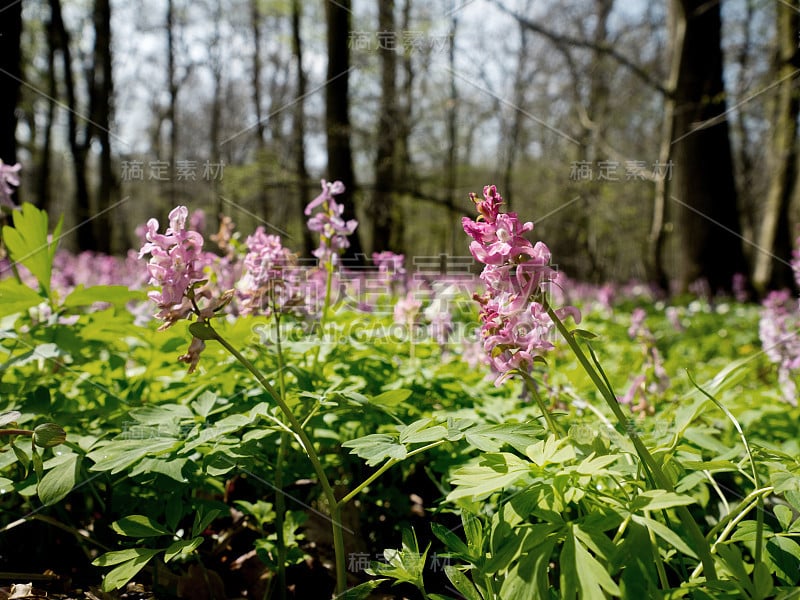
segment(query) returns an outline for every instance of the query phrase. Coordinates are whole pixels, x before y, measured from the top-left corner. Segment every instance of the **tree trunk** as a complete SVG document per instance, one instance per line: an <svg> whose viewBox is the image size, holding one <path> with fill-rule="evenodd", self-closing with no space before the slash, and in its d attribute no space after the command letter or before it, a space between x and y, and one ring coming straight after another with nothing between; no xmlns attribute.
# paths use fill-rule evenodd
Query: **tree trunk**
<svg viewBox="0 0 800 600"><path fill-rule="evenodd" d="M179 87L176 72L175 25L175 13L174 0L167 0L166 26L167 42L167 83L169 98L166 116L170 126L168 155L169 169L175 169L178 141L177 108L177 102ZM170 207L176 206L176 188L170 176L168 183Z"/></svg>
<svg viewBox="0 0 800 600"><path fill-rule="evenodd" d="M455 59L455 43L458 21L456 13L452 11L450 25L450 44L448 57L449 71L449 98L446 122L447 149L445 166L445 187L449 206L455 206L457 201L456 195L458 154L457 123L458 92L456 84ZM456 255L457 250L456 241L460 232L460 227L456 218L448 218L454 223L451 228L449 250L452 255Z"/></svg>
<svg viewBox="0 0 800 600"><path fill-rule="evenodd" d="M87 126L86 143L87 149L90 137L96 137L100 144L99 181L97 195L97 212L94 216L93 226L96 242L96 250L110 254L114 220L107 210L117 199L119 187L112 168L110 133L114 93L112 71L111 38L111 10L109 0L95 0L94 17L95 40L93 55L93 73L90 92L92 124Z"/></svg>
<svg viewBox="0 0 800 600"><path fill-rule="evenodd" d="M0 0L0 66L8 75L4 77L3 91L0 95L0 159L6 164L14 165L17 161L16 156L17 147L16 140L16 132L17 120L15 112L19 101L20 91L20 82L22 78L21 61L22 3L17 0Z"/></svg>
<svg viewBox="0 0 800 600"><path fill-rule="evenodd" d="M788 213L797 178L797 122L800 111L800 95L794 74L800 66L800 51L798 47L797 32L800 25L800 1L793 0L776 6L777 14L778 52L777 79L780 83L773 132L771 182L764 206L754 263L753 285L761 294L769 287L791 287L793 280L792 270L786 263L791 252L792 241Z"/></svg>
<svg viewBox="0 0 800 600"><path fill-rule="evenodd" d="M302 8L300 0L292 0L292 45L295 65L296 89L296 99L293 111L293 136L292 145L295 176L298 182L297 189L298 193L296 208L300 222L304 224L307 217L304 213L305 207L309 201L310 192L309 185L309 176L306 165L305 156L305 98L307 85L303 62L303 47L301 33L301 26ZM305 255L310 256L314 248L311 232L303 224L301 228Z"/></svg>
<svg viewBox="0 0 800 600"><path fill-rule="evenodd" d="M56 32L51 19L46 22L45 27L47 35L47 60L48 102L43 135L43 141L37 170L38 174L36 187L37 205L42 210L48 211L51 203L50 180L52 149L52 130L55 116L56 100L58 93L55 62L55 56L59 45Z"/></svg>
<svg viewBox="0 0 800 600"><path fill-rule="evenodd" d="M675 124L675 95L680 69L686 26L686 21L676 2L671 2L669 6L668 27L670 37L669 48L670 65L668 79L664 86L668 92L664 97L664 110L659 157L659 164L666 165L672 160L673 146L672 142ZM648 242L648 259L646 263L649 279L664 291L669 291L669 281L663 263L663 253L665 241L665 224L671 189L671 177L656 177L655 181L654 198L654 210Z"/></svg>
<svg viewBox="0 0 800 600"><path fill-rule="evenodd" d="M75 211L78 223L77 233L76 231L78 247L82 250L93 250L97 247L91 220L91 210L88 186L86 175L86 142L78 140L78 126L77 117L78 111L70 45L70 38L63 21L60 0L50 0L51 18L61 54L66 98L67 102L67 134L68 142L73 159L73 171L75 182Z"/></svg>
<svg viewBox="0 0 800 600"><path fill-rule="evenodd" d="M747 272L742 246L728 123L724 115L726 108L721 45L721 19L719 3L705 0L674 0L682 11L686 25L675 94L674 159L674 194L670 198L676 203L681 267L679 275L680 288L684 291L694 280L705 279L713 291L731 291L734 274Z"/></svg>
<svg viewBox="0 0 800 600"><path fill-rule="evenodd" d="M523 112L522 107L526 88L525 75L526 71L525 67L528 62L527 28L518 23L520 44L514 80L514 94L513 98L514 108L512 115L506 126L506 131L504 147L505 152L502 178L502 194L506 203L506 210L510 211L515 197L514 190L512 189L513 171L517 157L523 125Z"/></svg>
<svg viewBox="0 0 800 600"><path fill-rule="evenodd" d="M261 57L261 16L259 6L259 0L250 0L250 24L253 37L252 72L252 90L256 121L256 163L258 167L257 173L258 187L256 197L256 213L267 219L270 217L267 205L268 201L266 192L265 169L262 165L266 159L265 134L265 126L263 121L261 87L262 62Z"/></svg>
<svg viewBox="0 0 800 600"><path fill-rule="evenodd" d="M396 73L397 55L394 48L381 47L380 51L381 65L381 99L377 125L378 129L377 150L375 160L375 184L371 208L372 224L372 251L391 250L397 252L401 243L395 236L394 224L395 204L395 160L397 141ZM395 32L394 8L394 0L378 0L378 32Z"/></svg>
<svg viewBox="0 0 800 600"><path fill-rule="evenodd" d="M341 180L347 191L338 199L344 204L344 220L355 218L355 196L356 186L350 138L351 130L349 115L349 82L350 60L348 43L350 31L351 0L343 0L339 2L326 2L328 59L326 97L326 128L329 180ZM350 246L344 254L345 259L362 261L363 253L358 230L350 238Z"/></svg>

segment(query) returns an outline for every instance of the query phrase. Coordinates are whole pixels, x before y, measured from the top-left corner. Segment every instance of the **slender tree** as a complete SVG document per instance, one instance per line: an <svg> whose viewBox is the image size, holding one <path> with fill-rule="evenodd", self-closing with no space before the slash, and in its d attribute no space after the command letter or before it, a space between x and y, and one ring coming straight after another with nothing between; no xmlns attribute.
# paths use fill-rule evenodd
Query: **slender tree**
<svg viewBox="0 0 800 600"><path fill-rule="evenodd" d="M303 62L303 45L301 33L302 7L300 0L292 0L292 44L295 67L296 96L294 105L292 129L293 133L292 148L295 176L297 180L298 199L296 208L298 217L302 223L306 219L304 210L309 200L309 176L306 165L305 150L305 101L307 82ZM314 248L311 233L307 227L301 227L305 254L310 256Z"/></svg>
<svg viewBox="0 0 800 600"><path fill-rule="evenodd" d="M114 92L112 69L111 11L110 0L95 0L93 15L95 35L92 66L89 79L90 113L91 118L86 127L85 142L87 149L90 139L95 138L100 144L99 173L96 203L97 211L93 217L93 226L96 243L95 249L110 254L114 221L109 213L108 209L117 199L119 191L119 184L113 172L112 163L111 133Z"/></svg>
<svg viewBox="0 0 800 600"><path fill-rule="evenodd" d="M793 275L787 261L793 244L789 221L789 207L798 182L797 173L798 116L800 112L800 91L798 87L798 70L800 66L800 51L797 34L800 23L800 1L792 0L776 5L778 46L776 73L779 86L775 118L772 133L772 156L771 183L764 203L760 229L758 233L758 249L754 256L753 284L762 293L768 286L781 287L792 285Z"/></svg>
<svg viewBox="0 0 800 600"><path fill-rule="evenodd" d="M62 61L62 67L67 108L67 139L73 161L73 174L75 182L75 212L78 220L77 239L78 247L84 250L96 249L96 240L91 220L92 215L88 183L86 173L86 155L87 145L85 139L79 139L78 122L78 110L75 78L73 74L72 55L70 45L70 37L63 20L60 0L50 0L51 20Z"/></svg>
<svg viewBox="0 0 800 600"><path fill-rule="evenodd" d="M371 206L372 228L372 251L388 250L401 251L402 241L396 238L394 223L396 211L395 202L395 161L397 142L397 87L396 83L397 55L394 45L381 44L380 49L381 73L381 97L377 125L377 148L374 167L375 183ZM395 32L394 0L378 0L378 32Z"/></svg>
<svg viewBox="0 0 800 600"><path fill-rule="evenodd" d="M328 163L328 179L341 180L347 189L340 199L344 204L344 219L355 218L355 197L356 185L351 144L351 128L349 116L349 85L350 59L349 49L351 0L343 0L336 2L326 2L327 38L328 57L326 97L326 128ZM344 258L361 260L363 253L359 234L357 230L350 238L350 246L345 253Z"/></svg>

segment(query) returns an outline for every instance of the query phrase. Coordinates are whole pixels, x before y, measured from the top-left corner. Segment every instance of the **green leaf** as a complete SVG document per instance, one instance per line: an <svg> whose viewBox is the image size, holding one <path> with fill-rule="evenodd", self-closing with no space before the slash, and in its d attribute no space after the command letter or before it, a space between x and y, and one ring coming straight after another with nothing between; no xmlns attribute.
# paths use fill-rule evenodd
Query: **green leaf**
<svg viewBox="0 0 800 600"><path fill-rule="evenodd" d="M439 523L433 522L431 526L432 533L441 541L442 541L449 552L456 554L466 559L468 559L473 556L468 546L450 529Z"/></svg>
<svg viewBox="0 0 800 600"><path fill-rule="evenodd" d="M110 526L118 533L125 536L138 538L155 537L165 535L170 535L170 532L165 529L155 521L144 515L131 515L118 520Z"/></svg>
<svg viewBox="0 0 800 600"><path fill-rule="evenodd" d="M68 454L65 459L47 472L42 478L37 487L37 493L43 504L50 505L60 501L74 488L77 478L79 462L79 454Z"/></svg>
<svg viewBox="0 0 800 600"><path fill-rule="evenodd" d="M40 482L43 476L43 463L42 458L34 445L33 445L31 455L32 461L37 479Z"/></svg>
<svg viewBox="0 0 800 600"><path fill-rule="evenodd" d="M138 439L116 440L90 452L87 457L95 463L90 470L95 471L108 471L115 474L134 464L146 456L154 456L172 449L178 446L179 442L171 438L155 438L153 439Z"/></svg>
<svg viewBox="0 0 800 600"><path fill-rule="evenodd" d="M697 558L696 554L683 540L679 535L658 521L650 518L636 515L632 515L632 520L642 526L650 529L655 534L684 554L693 558Z"/></svg>
<svg viewBox="0 0 800 600"><path fill-rule="evenodd" d="M574 337L587 340L591 340L597 338L597 335L587 330L581 329L575 329L571 331L571 332Z"/></svg>
<svg viewBox="0 0 800 600"><path fill-rule="evenodd" d="M376 588L383 582L389 580L382 577L382 579L373 580L365 582L355 587L349 589L340 595L336 596L336 600L365 600L371 595L372 591Z"/></svg>
<svg viewBox="0 0 800 600"><path fill-rule="evenodd" d="M177 557L188 558L203 542L203 537L196 537L188 540L180 540L176 541L167 548L165 552L164 562L168 562Z"/></svg>
<svg viewBox="0 0 800 600"><path fill-rule="evenodd" d="M791 524L793 516L792 510L788 507L784 505L776 505L773 511L781 526L784 531L788 530Z"/></svg>
<svg viewBox="0 0 800 600"><path fill-rule="evenodd" d="M696 502L695 498L658 489L645 491L639 494L632 503L631 510L635 512L644 510L655 511L678 506L682 506L692 504Z"/></svg>
<svg viewBox="0 0 800 600"><path fill-rule="evenodd" d="M161 550L157 550L142 548L131 548L123 550L107 552L97 557L92 563L92 565L102 567L112 566L118 564L146 555L151 558Z"/></svg>
<svg viewBox="0 0 800 600"><path fill-rule="evenodd" d="M20 419L22 415L19 411L7 411L9 412L0 413L0 427L6 427L10 424L15 423Z"/></svg>
<svg viewBox="0 0 800 600"><path fill-rule="evenodd" d="M129 290L128 287L121 285L102 285L85 288L83 285L79 285L63 300L63 306L72 308L91 305L97 302L105 302L117 307L124 307L129 301L142 299L142 293Z"/></svg>
<svg viewBox="0 0 800 600"><path fill-rule="evenodd" d="M221 513L221 509L211 509L206 512L202 509L196 513L192 529L192 537L200 536L214 519Z"/></svg>
<svg viewBox="0 0 800 600"><path fill-rule="evenodd" d="M479 593L477 589L470 579L454 566L448 565L444 567L444 569L446 575L458 592L463 595L466 600L483 600L483 596Z"/></svg>
<svg viewBox="0 0 800 600"><path fill-rule="evenodd" d="M217 401L217 395L210 391L206 390L196 399L191 404L192 410L198 415L205 419L208 417Z"/></svg>
<svg viewBox="0 0 800 600"><path fill-rule="evenodd" d="M456 470L451 477L451 482L456 488L447 496L447 500L451 501L461 498L472 498L480 500L512 484L528 473L529 467L527 463L515 455L508 453L492 453L484 455L477 463L469 464Z"/></svg>
<svg viewBox="0 0 800 600"><path fill-rule="evenodd" d="M60 445L66 441L66 432L61 426L54 423L46 423L38 426L34 429L33 436L33 443L42 448L48 448Z"/></svg>
<svg viewBox="0 0 800 600"><path fill-rule="evenodd" d="M22 264L32 273L39 283L46 296L50 297L50 285L52 262L57 244L61 225L61 221L53 234L53 242L48 241L48 216L46 212L39 209L29 203L24 203L20 210L15 210L12 214L12 218L14 227L4 226L2 230L3 239L12 261Z"/></svg>
<svg viewBox="0 0 800 600"><path fill-rule="evenodd" d="M776 536L767 540L764 559L778 578L786 585L796 586L800 580L800 545L790 538L781 536Z"/></svg>
<svg viewBox="0 0 800 600"><path fill-rule="evenodd" d="M0 316L5 316L24 311L33 306L40 304L44 299L40 294L26 285L20 283L13 279L6 279L0 282Z"/></svg>
<svg viewBox="0 0 800 600"><path fill-rule="evenodd" d="M152 558L162 550L156 549L134 549L137 556L121 564L108 573L104 578L102 587L104 591L109 592L116 589L119 589L131 580L147 563Z"/></svg>
<svg viewBox="0 0 800 600"><path fill-rule="evenodd" d="M550 435L547 440L543 440L531 445L525 451L530 460L539 467L543 467L548 464L561 464L575 459L575 452L571 445L567 445L567 440L556 440L555 436Z"/></svg>
<svg viewBox="0 0 800 600"><path fill-rule="evenodd" d="M396 389L394 390L389 390L369 399L369 403L378 406L389 408L395 407L408 399L412 394L412 390L402 389Z"/></svg>
<svg viewBox="0 0 800 600"><path fill-rule="evenodd" d="M521 423L514 424L480 424L465 430L465 439L469 444L485 452L499 452L503 444L507 444L520 452L524 452L526 448L537 441L543 430L538 426Z"/></svg>
<svg viewBox="0 0 800 600"><path fill-rule="evenodd" d="M424 443L428 443L444 439L448 433L447 429L441 425L429 426L433 419L427 418L415 421L406 427L400 429L400 444Z"/></svg>
<svg viewBox="0 0 800 600"><path fill-rule="evenodd" d="M342 447L351 448L351 453L365 459L368 466L376 466L382 463L386 459L404 460L407 455L407 451L404 445L398 443L394 437L386 434L371 434L369 435L342 443Z"/></svg>
<svg viewBox="0 0 800 600"><path fill-rule="evenodd" d="M620 596L620 590L601 563L593 557L578 539L571 534L567 536L562 550L560 564L562 568L562 588L569 588L569 592L562 589L563 597L573 597L576 580L580 589L580 596L582 600L606 600L606 592L616 596Z"/></svg>

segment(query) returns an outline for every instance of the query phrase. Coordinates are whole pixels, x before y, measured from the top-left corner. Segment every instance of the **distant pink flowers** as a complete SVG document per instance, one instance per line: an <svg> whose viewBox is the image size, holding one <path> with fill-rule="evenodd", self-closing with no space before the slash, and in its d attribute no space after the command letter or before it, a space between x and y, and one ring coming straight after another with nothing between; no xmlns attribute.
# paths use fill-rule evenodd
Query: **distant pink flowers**
<svg viewBox="0 0 800 600"><path fill-rule="evenodd" d="M283 247L279 236L266 234L263 227L258 227L254 234L248 237L246 241L248 252L244 259L245 274L239 284L240 296L242 300L241 309L244 314L262 310L268 311L285 306L290 303L294 293L291 286L289 268L295 263L295 257L289 250Z"/></svg>
<svg viewBox="0 0 800 600"><path fill-rule="evenodd" d="M462 223L464 230L473 239L469 248L474 258L485 265L480 277L486 285L485 295L475 298L481 305L480 315L482 323L481 330L484 348L494 368L500 373L497 384L515 370L530 372L535 359L554 347L551 341L554 325L546 311L546 286L557 278L557 273L550 265L552 254L543 242L532 243L523 235L533 230L532 222L520 223L516 213L501 213L502 198L494 186L486 186L483 193L484 199L480 201L474 193L470 195L479 213L477 221L464 216ZM560 319L571 315L577 324L581 315L575 307L566 307L556 311Z"/></svg>
<svg viewBox="0 0 800 600"><path fill-rule="evenodd" d="M321 264L331 262L335 264L337 255L349 246L348 236L352 234L358 226L358 222L353 219L345 221L342 216L345 207L335 201L334 196L341 194L346 190L341 180L331 183L321 179L322 193L309 203L305 209L305 214L310 216L315 208L322 209L309 219L307 225L310 230L320 234L320 245L313 253L319 260Z"/></svg>
<svg viewBox="0 0 800 600"><path fill-rule="evenodd" d="M798 337L798 328L800 324L800 307L797 299L793 297L788 290L770 292L763 302L761 316L759 324L759 335L765 353L771 362L778 365L778 378L784 400L797 407L798 395L796 383L796 378L800 368L800 337Z"/></svg>
<svg viewBox="0 0 800 600"><path fill-rule="evenodd" d="M11 198L14 191L11 186L17 187L20 185L19 174L21 168L21 164L9 165L4 164L0 159L0 206L5 206L12 209L17 208Z"/></svg>
<svg viewBox="0 0 800 600"><path fill-rule="evenodd" d="M148 254L152 255L147 267L150 277L150 284L159 286L160 291L152 291L147 294L159 307L160 311L156 316L165 321L163 328L168 327L187 315L193 308L186 294L193 285L203 280L204 255L202 251L203 239L199 233L185 229L188 212L186 207L180 206L169 212L169 226L164 234L158 233L159 225L157 219L151 219L146 223L145 237L146 241L139 253L139 259Z"/></svg>

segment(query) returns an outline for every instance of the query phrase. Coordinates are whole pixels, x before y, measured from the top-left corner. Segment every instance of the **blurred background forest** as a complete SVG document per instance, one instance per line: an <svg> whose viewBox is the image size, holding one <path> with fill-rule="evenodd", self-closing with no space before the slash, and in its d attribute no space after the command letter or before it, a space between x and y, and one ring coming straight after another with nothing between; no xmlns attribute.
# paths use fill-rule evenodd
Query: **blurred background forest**
<svg viewBox="0 0 800 600"><path fill-rule="evenodd" d="M133 229L152 215L163 219L177 203L206 210L208 234L216 230L218 213L228 214L245 234L264 221L269 232L288 235L287 245L301 252L311 250L302 209L318 192L320 178L343 180L360 225L352 253L392 250L408 256L469 256L460 218L474 212L467 194L495 182L512 210L536 223L535 238L547 241L560 267L572 277L595 282L640 279L683 288L702 278L714 289L730 289L735 274L744 274L758 291L791 283L788 265L798 217L799 0L430 0L133 0L0 0L0 158L7 164L22 163L22 183L16 198L65 216L65 248L120 253L139 244Z"/></svg>

